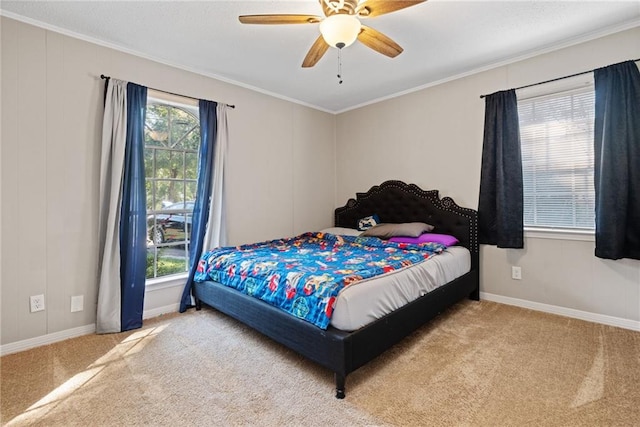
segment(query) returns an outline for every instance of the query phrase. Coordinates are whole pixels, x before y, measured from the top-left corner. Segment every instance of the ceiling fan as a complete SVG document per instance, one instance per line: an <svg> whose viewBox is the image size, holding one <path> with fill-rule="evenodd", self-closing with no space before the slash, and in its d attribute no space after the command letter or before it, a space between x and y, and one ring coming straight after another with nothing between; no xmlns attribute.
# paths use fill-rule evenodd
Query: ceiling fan
<svg viewBox="0 0 640 427"><path fill-rule="evenodd" d="M406 1L402 0L319 0L323 10L324 16L287 14L245 15L239 17L240 22L244 24L264 24L268 25L283 24L314 24L318 23L321 34L316 40L303 60L302 67L312 67L320 60L330 46L341 49L350 45L357 39L368 47L382 54L392 58L397 56L403 51L402 47L388 37L376 30L361 24L359 18L367 18L379 16L422 3L427 0Z"/></svg>

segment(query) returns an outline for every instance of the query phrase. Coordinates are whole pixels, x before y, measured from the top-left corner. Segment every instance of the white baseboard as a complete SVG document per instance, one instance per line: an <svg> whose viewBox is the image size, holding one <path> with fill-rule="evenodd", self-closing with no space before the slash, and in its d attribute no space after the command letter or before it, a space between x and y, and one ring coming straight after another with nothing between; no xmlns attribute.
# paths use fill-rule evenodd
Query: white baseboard
<svg viewBox="0 0 640 427"><path fill-rule="evenodd" d="M584 311L563 307L503 296L489 293L481 292L480 295L481 300L485 300L534 310L587 321L613 326L636 331L640 331L640 321L637 321Z"/></svg>
<svg viewBox="0 0 640 427"><path fill-rule="evenodd" d="M640 321L636 321L557 306L535 302L488 293L480 292L480 298L484 300L500 303L583 320L636 331L640 331ZM84 335L95 333L96 327L95 323L87 325L12 343L0 346L0 356L14 353ZM179 303L169 305L148 310L143 312L143 319L149 319L164 314L177 312L179 308Z"/></svg>
<svg viewBox="0 0 640 427"><path fill-rule="evenodd" d="M0 356L14 353L45 345L51 344L68 339L90 334L95 333L96 329L95 323L44 335L28 339L7 344L0 346ZM178 303L162 307L158 307L150 310L143 311L143 319L149 319L164 314L178 312L180 304Z"/></svg>
<svg viewBox="0 0 640 427"><path fill-rule="evenodd" d="M50 344L68 339L90 334L95 332L96 328L95 323L83 326L57 332L7 344L0 346L0 356L1 356L26 350L36 347Z"/></svg>
<svg viewBox="0 0 640 427"><path fill-rule="evenodd" d="M143 319L147 319L159 316L165 314L178 312L180 307L180 303L178 303L143 311Z"/></svg>

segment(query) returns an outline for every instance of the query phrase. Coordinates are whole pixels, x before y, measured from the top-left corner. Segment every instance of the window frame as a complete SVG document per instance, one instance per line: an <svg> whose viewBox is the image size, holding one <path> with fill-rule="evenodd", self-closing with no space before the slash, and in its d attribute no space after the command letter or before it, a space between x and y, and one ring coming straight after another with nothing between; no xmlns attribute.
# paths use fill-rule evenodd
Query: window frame
<svg viewBox="0 0 640 427"><path fill-rule="evenodd" d="M516 90L516 94L518 102L524 100L568 92L589 87L594 90L594 81L592 73L587 73L582 75L566 78L543 84L526 87ZM593 229L534 226L524 226L524 234L525 238L550 239L584 241L595 241L595 224Z"/></svg>
<svg viewBox="0 0 640 427"><path fill-rule="evenodd" d="M152 104L165 105L184 110L190 113L195 117L199 125L199 111L198 100L192 98L184 97L155 90L149 88L147 99L147 106ZM147 291L154 291L173 287L183 284L188 275L188 271L182 272L157 277L147 278L145 280ZM151 210L147 208L146 215L155 215L163 212L155 209ZM197 150L187 150L194 153L199 157L199 146ZM188 247L185 243L185 252L188 251ZM177 181L185 181L184 178ZM185 150L179 150L177 151L184 152ZM185 214L185 223L186 221L186 212ZM145 175L145 183L147 178Z"/></svg>

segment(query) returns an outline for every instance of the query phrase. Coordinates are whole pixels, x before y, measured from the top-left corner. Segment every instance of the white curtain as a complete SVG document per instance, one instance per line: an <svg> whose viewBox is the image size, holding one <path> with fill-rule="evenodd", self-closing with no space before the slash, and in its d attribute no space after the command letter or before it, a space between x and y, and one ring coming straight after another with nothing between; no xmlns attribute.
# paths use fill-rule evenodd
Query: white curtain
<svg viewBox="0 0 640 427"><path fill-rule="evenodd" d="M210 199L209 214L205 236L203 244L203 252L207 251L213 248L226 245L226 225L224 203L224 167L226 154L228 143L227 105L218 102L216 114L217 114L217 129L214 159L214 172L212 175L212 196Z"/></svg>
<svg viewBox="0 0 640 427"><path fill-rule="evenodd" d="M111 79L108 85L105 103L103 122L102 147L100 177L100 194L99 226L100 246L99 281L97 315L97 324L96 328L98 333L121 332L120 250L119 236L120 232L120 212L122 193L123 169L125 154L127 123L127 82Z"/></svg>

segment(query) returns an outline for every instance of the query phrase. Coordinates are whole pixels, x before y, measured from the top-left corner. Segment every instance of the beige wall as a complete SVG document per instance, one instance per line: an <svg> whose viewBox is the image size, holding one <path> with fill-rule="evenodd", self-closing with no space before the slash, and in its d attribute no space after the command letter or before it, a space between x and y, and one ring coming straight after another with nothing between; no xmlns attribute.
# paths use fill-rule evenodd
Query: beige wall
<svg viewBox="0 0 640 427"><path fill-rule="evenodd" d="M95 322L95 304L97 297L97 253L98 186L103 83L99 76L103 74L180 94L235 104L237 109L229 111L230 143L228 157L228 218L230 243L234 244L279 237L330 225L332 220L335 184L335 116L229 84L38 28L3 17L1 21L2 64L1 221L1 344L13 343L84 327ZM145 297L145 310L152 312L157 308L177 304L180 286L155 289ZM29 295L46 294L46 311L29 313ZM83 312L70 313L70 297L84 294L85 307Z"/></svg>
<svg viewBox="0 0 640 427"><path fill-rule="evenodd" d="M228 217L230 243L235 244L290 235L331 225L333 210L355 194L388 179L399 179L428 188L437 188L463 206L477 207L484 107L478 95L599 67L625 59L640 57L640 28L511 64L335 116L212 79L8 19L2 18L0 193L0 254L1 342L3 346L80 329L95 322L99 151L103 83L98 76L102 73L168 91L235 104L237 108L229 112ZM638 327L640 319L640 261L606 261L593 257L593 241L556 240L527 237L525 250L505 250L483 246L481 286L485 296L539 308L583 313L609 317L623 326ZM145 301L146 312L177 304L180 285L148 291ZM46 294L46 312L29 313L29 295ZM85 296L85 311L70 314L70 296ZM522 266L523 281L510 280L511 265Z"/></svg>
<svg viewBox="0 0 640 427"><path fill-rule="evenodd" d="M461 205L477 208L478 199L484 115L484 103L480 95L588 70L624 60L640 58L640 27L497 68L342 114L337 117L337 204L357 192L388 179L399 179L417 184L426 189L441 189L441 196L451 196ZM505 250L487 246L481 248L481 290L487 298L539 308L601 320L606 316L613 316L612 323L640 329L640 260L604 261L593 256L594 241L557 240L527 237L524 250ZM511 265L522 266L522 281L511 280Z"/></svg>

